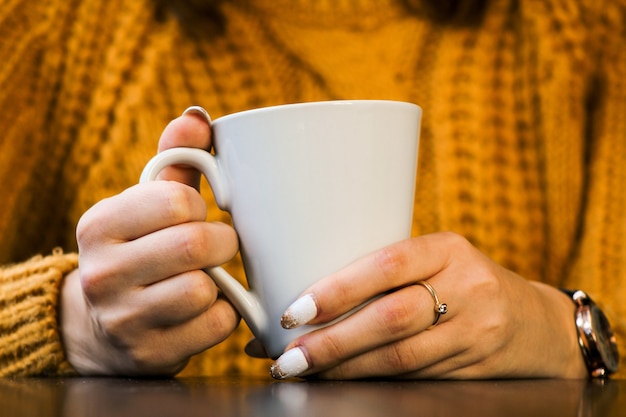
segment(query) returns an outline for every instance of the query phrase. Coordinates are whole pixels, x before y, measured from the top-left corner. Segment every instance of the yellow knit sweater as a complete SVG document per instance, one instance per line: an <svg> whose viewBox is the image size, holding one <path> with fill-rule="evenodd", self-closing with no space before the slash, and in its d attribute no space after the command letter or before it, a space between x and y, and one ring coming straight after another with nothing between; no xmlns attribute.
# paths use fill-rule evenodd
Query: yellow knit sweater
<svg viewBox="0 0 626 417"><path fill-rule="evenodd" d="M221 17L191 29L153 0L73 0L32 2L15 0L4 2L0 17L0 262L14 265L0 269L0 375L63 374L72 370L65 360L57 322L58 288L64 275L77 266L73 228L81 214L94 203L137 182L142 167L156 151L157 140L166 123L191 104L203 105L214 117L240 110L282 103L331 99L395 99L415 102L424 108L413 234L450 229L462 234L496 261L526 277L564 287L585 289L601 304L616 326L622 352L626 353L626 157L626 2L589 0L492 0L481 19L435 19L416 1L375 0L235 0L221 3ZM247 358L241 351L251 335L244 324L225 342L193 359L184 374L267 374L268 361ZM209 219L228 220L211 202ZM242 277L237 260L227 267Z"/></svg>

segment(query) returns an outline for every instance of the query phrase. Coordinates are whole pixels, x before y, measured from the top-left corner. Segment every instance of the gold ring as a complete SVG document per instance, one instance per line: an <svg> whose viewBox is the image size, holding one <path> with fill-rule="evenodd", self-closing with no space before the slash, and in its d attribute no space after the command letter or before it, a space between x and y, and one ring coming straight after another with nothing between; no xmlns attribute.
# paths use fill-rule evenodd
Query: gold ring
<svg viewBox="0 0 626 417"><path fill-rule="evenodd" d="M435 315L434 320L431 325L427 329L428 331L437 325L441 315L446 314L448 310L446 303L440 303L436 292L432 286L428 283L424 281L420 281L416 283L426 288L432 297L435 303L434 307L434 311Z"/></svg>

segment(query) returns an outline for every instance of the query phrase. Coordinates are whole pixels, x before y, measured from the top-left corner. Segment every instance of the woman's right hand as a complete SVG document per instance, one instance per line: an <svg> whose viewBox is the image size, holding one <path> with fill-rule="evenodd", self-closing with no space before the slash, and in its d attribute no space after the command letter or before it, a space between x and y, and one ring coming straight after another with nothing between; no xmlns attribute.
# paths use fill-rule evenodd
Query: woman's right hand
<svg viewBox="0 0 626 417"><path fill-rule="evenodd" d="M78 224L79 268L68 276L62 288L61 303L61 330L68 360L80 374L101 375L173 375L182 369L190 357L222 341L234 330L240 320L238 314L228 302L219 296L217 288L203 269L221 264L231 259L237 251L237 240L234 230L225 224L206 222L206 206L197 189L199 173L186 167L168 167L159 178L163 180L133 186L120 194L97 203L83 215ZM197 110L188 112L171 122L163 132L159 146L160 150L176 146L186 146L210 149L210 130L208 119Z"/></svg>

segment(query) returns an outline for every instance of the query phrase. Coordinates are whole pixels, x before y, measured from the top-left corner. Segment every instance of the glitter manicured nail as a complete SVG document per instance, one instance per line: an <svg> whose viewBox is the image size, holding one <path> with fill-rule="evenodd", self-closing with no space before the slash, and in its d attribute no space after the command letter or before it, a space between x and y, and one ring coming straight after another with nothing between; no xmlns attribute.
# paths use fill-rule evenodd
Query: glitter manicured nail
<svg viewBox="0 0 626 417"><path fill-rule="evenodd" d="M313 297L311 294L307 294L298 299L290 306L287 309L281 317L281 326L286 329L292 329L307 323L316 317L318 312L317 310L317 306Z"/></svg>
<svg viewBox="0 0 626 417"><path fill-rule="evenodd" d="M272 377L280 380L298 376L304 372L310 367L303 351L299 348L292 348L279 357L271 367L270 372Z"/></svg>

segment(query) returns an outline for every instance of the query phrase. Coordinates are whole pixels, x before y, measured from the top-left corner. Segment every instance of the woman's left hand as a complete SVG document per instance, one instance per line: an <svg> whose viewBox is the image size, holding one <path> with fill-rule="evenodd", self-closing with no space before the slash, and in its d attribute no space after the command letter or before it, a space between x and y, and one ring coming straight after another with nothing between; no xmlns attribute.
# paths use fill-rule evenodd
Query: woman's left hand
<svg viewBox="0 0 626 417"><path fill-rule="evenodd" d="M459 235L452 233L435 233L397 243L365 257L310 287L283 315L285 327L328 323L369 300L375 299L343 320L300 337L293 341L272 367L272 376L281 379L296 376L313 376L325 379L348 379L374 377L474 379L480 378L539 377L581 378L587 375L577 341L574 323L574 303L564 294L549 285L528 281L493 262ZM436 293L440 304L447 304L447 312L440 315L436 325L431 327L436 317L434 296L419 282L427 282Z"/></svg>

